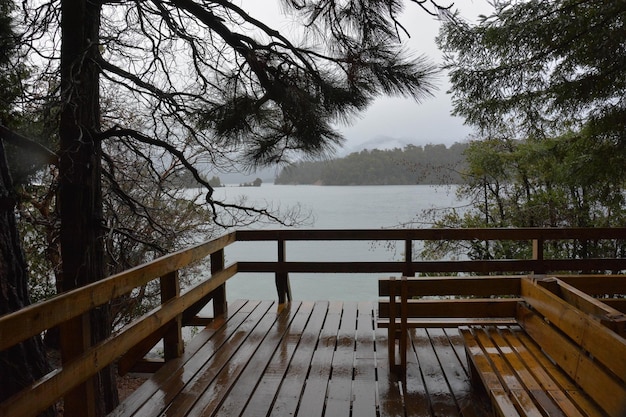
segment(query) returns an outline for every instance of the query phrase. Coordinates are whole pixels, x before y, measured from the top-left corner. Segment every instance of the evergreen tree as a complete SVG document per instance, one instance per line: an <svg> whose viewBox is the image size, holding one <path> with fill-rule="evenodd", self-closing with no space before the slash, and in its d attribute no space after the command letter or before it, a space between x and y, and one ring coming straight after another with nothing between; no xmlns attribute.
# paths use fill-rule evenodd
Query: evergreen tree
<svg viewBox="0 0 626 417"><path fill-rule="evenodd" d="M473 143L468 150L468 183L460 189L461 197L472 200L472 208L464 212L452 212L435 220L440 227L566 227L622 226L625 220L624 201L624 184L626 160L626 66L625 41L626 1L535 0L523 1L503 0L494 2L494 14L482 17L476 25L453 23L444 25L438 41L445 54L452 85L454 113L465 118L467 123L478 128L482 139ZM464 253L472 258L507 257L527 257L531 248L525 243L491 244L470 241L464 245L427 246L429 254ZM625 252L623 246L606 247L602 241L589 244L553 242L548 256L572 258Z"/></svg>
<svg viewBox="0 0 626 417"><path fill-rule="evenodd" d="M28 271L20 237L18 232L15 208L17 199L4 145L14 135L4 126L0 126L0 289L0 316L16 311L29 305L30 299L28 288ZM50 369L40 337L33 337L0 353L0 403L45 375ZM13 122L14 100L19 96L15 81L20 72L15 62L16 44L16 36L13 29L11 15L13 11L13 4L11 0L0 0L0 116L4 125ZM44 414L54 416L55 411L51 409Z"/></svg>
<svg viewBox="0 0 626 417"><path fill-rule="evenodd" d="M464 24L454 21L443 26L438 42L445 55L446 68L450 71L454 113L465 118L468 124L479 127L485 134L499 135L504 131L519 134L520 138L533 137L557 136L569 130L581 130L585 125L596 140L612 141L622 147L626 137L626 56L624 45L626 38L626 2L610 0L584 1L576 0L534 1L497 0L493 15L483 17L476 25Z"/></svg>
<svg viewBox="0 0 626 417"><path fill-rule="evenodd" d="M103 239L106 230L103 211L102 178L104 173L117 191L115 170L104 171L105 143L116 143L142 158L156 171L153 149L160 149L163 160L177 159L207 191L207 203L217 221L220 209L262 213L266 212L213 200L211 184L200 176L191 158L201 152L216 166L230 166L234 160L252 165L272 164L290 157L295 152L321 156L343 140L332 125L365 108L375 97L385 93L418 99L431 90L430 78L436 69L422 58L411 59L402 49L397 18L403 7L401 1L336 2L326 0L283 3L286 9L299 13L304 20L302 43L291 40L230 1L157 0L152 2L68 0L46 3L26 0L23 4L26 31L21 38L39 60L40 72L34 74L29 86L57 85L48 100L58 103L59 204L61 220L62 290L68 290L103 278L105 269ZM91 328L83 328L85 336L62 338L65 350L78 352L110 333L109 306L104 306L91 314ZM104 370L95 383L102 415L115 406L117 399L110 370ZM117 111L104 112L100 94L119 100ZM416 3L433 14L441 9L433 1ZM77 339L85 341L85 346L67 346ZM124 200L130 205L139 203L130 197ZM64 404L80 404L80 397ZM27 91L34 98L39 91Z"/></svg>
<svg viewBox="0 0 626 417"><path fill-rule="evenodd" d="M427 213L437 227L467 227L472 228L495 227L621 227L626 221L626 209L624 182L613 179L604 167L588 165L588 155L604 155L604 161L610 165L621 157L612 154L605 144L598 142L583 132L582 134L569 133L559 137L536 140L486 139L472 142L466 152L468 164L466 172L467 182L460 186L457 192L460 198L471 202L471 207L466 209ZM527 258L531 256L531 248L528 242L448 242L444 245L431 242L426 244L426 255L436 257L463 254L473 259L498 258ZM619 242L610 246L601 241L591 242L554 242L546 247L546 256L559 258L611 257L618 253L626 253L626 246Z"/></svg>

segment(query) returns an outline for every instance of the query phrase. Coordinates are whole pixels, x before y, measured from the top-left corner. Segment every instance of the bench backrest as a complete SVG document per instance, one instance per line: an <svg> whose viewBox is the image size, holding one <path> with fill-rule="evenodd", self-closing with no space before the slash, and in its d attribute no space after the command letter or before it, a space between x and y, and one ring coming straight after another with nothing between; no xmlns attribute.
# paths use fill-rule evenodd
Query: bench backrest
<svg viewBox="0 0 626 417"><path fill-rule="evenodd" d="M386 326L387 321L395 319L399 322L401 318L406 318L410 327L455 327L475 323L487 324L513 322L516 314L516 306L520 292L520 276L492 276L488 277L403 277L399 279L392 277L379 279L379 296L384 298L379 299L379 325Z"/></svg>
<svg viewBox="0 0 626 417"><path fill-rule="evenodd" d="M593 400L611 416L622 416L626 409L626 340L618 332L606 325L601 317L580 309L577 302L573 303L565 297L559 296L559 289L566 288L564 283L556 279L538 280L524 278L521 282L521 293L524 303L519 304L517 318L518 322L552 360L580 386ZM587 300L588 303L597 304L597 301Z"/></svg>

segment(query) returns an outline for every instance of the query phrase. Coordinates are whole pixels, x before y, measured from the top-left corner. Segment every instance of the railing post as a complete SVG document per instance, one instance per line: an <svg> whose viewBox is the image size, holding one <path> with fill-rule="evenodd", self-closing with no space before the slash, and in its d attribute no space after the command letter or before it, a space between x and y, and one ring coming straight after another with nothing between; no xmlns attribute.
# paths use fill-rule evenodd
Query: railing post
<svg viewBox="0 0 626 417"><path fill-rule="evenodd" d="M278 297L279 304L283 304L288 301L290 302L292 298L289 279L288 272L284 271L276 271L275 276L275 281ZM286 244L285 240L280 238L277 240L278 246L278 259L279 269L282 269L284 267L284 263L286 259Z"/></svg>
<svg viewBox="0 0 626 417"><path fill-rule="evenodd" d="M415 272L413 269L412 260L413 256L413 241L410 239L405 239L405 265L404 269L403 276L411 277L415 276Z"/></svg>
<svg viewBox="0 0 626 417"><path fill-rule="evenodd" d="M60 342L62 362L66 363L81 356L90 346L91 333L89 313L86 313L60 324ZM86 381L64 395L64 415L68 417L95 417L97 414L97 408L95 392L95 377L91 377Z"/></svg>
<svg viewBox="0 0 626 417"><path fill-rule="evenodd" d="M226 288L225 284L222 284L212 292L213 310L213 317L217 317L226 313L227 309ZM224 250L220 249L210 255L210 262L211 274L214 274L224 269L225 261L224 254Z"/></svg>
<svg viewBox="0 0 626 417"><path fill-rule="evenodd" d="M543 238L536 238L538 239L533 239L532 244L532 252L533 260L537 261L538 267L532 272L535 274L545 274L545 268L543 264L544 256L544 242Z"/></svg>
<svg viewBox="0 0 626 417"><path fill-rule="evenodd" d="M184 345L182 337L182 314L180 314L168 324L169 327L163 337L164 351L164 357L166 361L176 358L181 356L184 350ZM165 275L160 278L161 294L161 302L162 304L180 295L180 287L178 271L174 271Z"/></svg>

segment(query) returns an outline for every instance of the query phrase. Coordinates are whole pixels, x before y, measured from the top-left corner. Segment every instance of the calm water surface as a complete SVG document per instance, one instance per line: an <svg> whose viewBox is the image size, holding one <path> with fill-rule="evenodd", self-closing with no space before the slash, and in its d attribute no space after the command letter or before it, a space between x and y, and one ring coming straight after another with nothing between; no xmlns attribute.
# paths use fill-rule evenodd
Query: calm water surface
<svg viewBox="0 0 626 417"><path fill-rule="evenodd" d="M454 188L438 186L296 186L264 184L260 187L224 187L215 190L216 198L236 203L244 195L247 204L267 205L284 208L299 205L304 212L310 213L311 223L301 227L319 229L363 229L396 228L415 219L425 209L463 206L462 202L457 201ZM293 299L301 300L351 300L356 301L377 299L377 280L382 274L290 274ZM402 260L404 256L402 245L398 248L381 243L365 242L288 242L286 250L287 261L379 261ZM239 274L227 283L228 300L241 298L258 299L276 299L273 274ZM276 260L276 246L274 242L239 242L225 250L227 264L239 260L262 261ZM254 228L277 228L277 225L258 225Z"/></svg>

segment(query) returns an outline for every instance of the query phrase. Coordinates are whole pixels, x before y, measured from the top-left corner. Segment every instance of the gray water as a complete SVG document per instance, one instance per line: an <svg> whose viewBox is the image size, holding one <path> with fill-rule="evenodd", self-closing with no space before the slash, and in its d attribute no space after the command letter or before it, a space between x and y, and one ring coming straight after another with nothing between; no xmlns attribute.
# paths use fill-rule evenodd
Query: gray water
<svg viewBox="0 0 626 417"><path fill-rule="evenodd" d="M225 187L216 189L214 197L235 203L243 196L248 204L288 207L300 204L302 212L310 213L310 222L300 227L315 229L364 229L397 228L404 224L414 222L422 210L463 206L462 202L457 201L453 187L443 186L297 186L264 184L260 187ZM382 276L378 274L289 274L293 298L297 300L323 300L364 301L377 299L377 279ZM398 261L404 259L403 247L371 242L287 242L286 253L287 261ZM229 301L241 298L254 299L276 299L273 274L240 274L227 282L227 296ZM240 260L257 261L275 261L278 255L275 242L238 242L225 250L226 264ZM279 228L275 225L262 224L250 228ZM412 227L428 227L428 225L414 224Z"/></svg>

